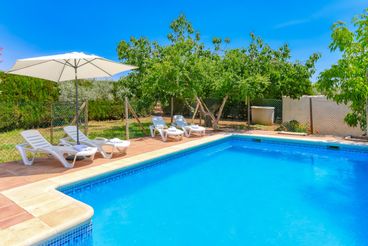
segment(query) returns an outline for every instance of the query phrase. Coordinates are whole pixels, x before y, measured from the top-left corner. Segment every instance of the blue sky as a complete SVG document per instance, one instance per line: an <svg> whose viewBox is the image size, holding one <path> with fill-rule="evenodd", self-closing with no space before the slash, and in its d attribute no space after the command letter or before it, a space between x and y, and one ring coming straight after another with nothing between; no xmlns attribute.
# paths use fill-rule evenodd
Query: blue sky
<svg viewBox="0 0 368 246"><path fill-rule="evenodd" d="M181 13L184 13L196 29L200 31L203 41L209 44L213 37L229 37L232 41L230 46L235 47L243 46L249 44L249 33L253 32L261 37L274 48L286 42L291 47L293 59L305 61L312 52L319 52L323 55L317 66L318 72L327 68L339 58L339 54L329 52L328 47L330 40L330 26L336 21L341 20L349 23L353 16L362 12L364 8L368 8L368 0L311 0L307 1L285 0L272 1L258 0L197 1L191 0L123 1L65 0L61 1L35 0L31 1L21 0L8 0L0 2L0 47L4 48L0 66L0 71L9 69L16 59L28 57L61 53L73 51L81 51L106 57L117 61L116 48L119 41L123 39L128 40L130 36L144 36L162 43L166 41L166 35L169 29L169 23Z"/></svg>

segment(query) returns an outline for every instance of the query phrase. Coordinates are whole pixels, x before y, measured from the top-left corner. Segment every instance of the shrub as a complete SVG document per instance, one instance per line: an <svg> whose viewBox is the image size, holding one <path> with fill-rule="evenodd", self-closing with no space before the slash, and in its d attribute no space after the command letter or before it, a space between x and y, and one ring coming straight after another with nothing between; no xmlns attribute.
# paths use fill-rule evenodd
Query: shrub
<svg viewBox="0 0 368 246"><path fill-rule="evenodd" d="M99 121L106 120L111 120L122 119L122 117L124 110L124 103L122 102L118 102L106 100L96 100L92 101L89 101L88 106L88 116L89 120L95 120Z"/></svg>
<svg viewBox="0 0 368 246"><path fill-rule="evenodd" d="M307 133L308 131L308 126L301 124L297 121L295 120L291 120L291 121L283 123L284 124L280 124L282 125L275 130L277 131L281 131L298 132Z"/></svg>

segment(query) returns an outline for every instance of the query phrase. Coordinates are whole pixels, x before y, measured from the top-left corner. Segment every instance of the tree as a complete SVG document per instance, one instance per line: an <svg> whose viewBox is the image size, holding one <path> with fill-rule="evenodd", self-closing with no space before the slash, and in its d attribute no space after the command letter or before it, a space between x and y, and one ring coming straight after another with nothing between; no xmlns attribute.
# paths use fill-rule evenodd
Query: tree
<svg viewBox="0 0 368 246"><path fill-rule="evenodd" d="M127 77L120 80L118 87L124 87L124 93L128 93L151 104L154 102L159 101L165 105L171 102L172 109L171 116L173 113L173 98L179 98L185 101L192 100L197 90L198 73L195 72L198 67L196 63L201 56L204 46L200 42L200 37L199 33L195 32L191 24L184 15L181 15L170 24L170 32L167 36L169 40L169 45L162 46L155 42L151 42L145 38L131 38L130 42L121 41L118 47L118 53L120 60L139 67L139 69L132 73Z"/></svg>
<svg viewBox="0 0 368 246"><path fill-rule="evenodd" d="M113 92L113 87L115 82L111 81L93 80L78 80L79 87L79 91L78 96L81 101L93 100L114 101ZM60 93L59 100L63 102L71 101L75 102L75 94L74 90L75 86L74 81L70 81L66 82L60 83L58 85Z"/></svg>
<svg viewBox="0 0 368 246"><path fill-rule="evenodd" d="M148 72L145 83L150 89L160 96L160 101L166 103L170 100L171 108L171 119L172 121L174 110L174 98L178 98L187 101L193 99L196 93L197 89L196 77L198 73L195 73L196 65L202 54L203 49L203 45L200 41L200 34L194 30L191 23L186 18L183 14L176 18L170 25L171 32L167 36L171 44L160 48L160 59L153 63Z"/></svg>
<svg viewBox="0 0 368 246"><path fill-rule="evenodd" d="M127 96L136 103L135 105L138 111L149 108L153 105L156 100L156 96L154 91L150 90L146 91L147 87L144 83L149 72L148 73L149 68L153 66L154 63L159 61L160 53L162 48L155 42L150 42L147 38L141 37L139 38L131 37L129 42L122 40L119 44L117 48L118 57L122 62L137 66L138 69L131 71L128 76L121 77L118 83L115 83L113 91L114 95L117 100L122 100L122 97Z"/></svg>
<svg viewBox="0 0 368 246"><path fill-rule="evenodd" d="M151 42L145 38L131 38L129 42L121 41L118 47L119 60L140 67L131 73L117 84L115 91L122 91L124 95L129 94L141 101L151 104L157 100L167 106L171 101L171 116L174 110L173 99L179 99L188 105L192 102L196 101L202 113L211 118L213 128L217 128L223 110L229 98L233 101L266 97L280 98L284 95L297 98L312 91L310 78L314 71L314 64L319 56L315 53L306 63L294 62L290 61L290 50L286 44L276 50L264 43L262 39L252 34L250 47L230 49L223 46L229 43L230 39L213 38L213 49L206 48L201 41L199 32L196 31L184 15L181 15L170 24L170 31L168 35L169 45L160 45L156 42ZM209 109L205 103L207 97L221 101L216 108Z"/></svg>
<svg viewBox="0 0 368 246"><path fill-rule="evenodd" d="M225 39L224 42L219 38L213 38L214 51L205 50L195 64L197 68L196 74L198 79L197 84L196 99L202 113L210 118L213 129L218 129L218 122L220 121L224 107L229 98L238 98L238 84L239 78L237 71L241 66L243 57L239 49L230 50L224 49L223 44L231 43L229 39ZM217 99L222 102L211 109L205 104L205 98Z"/></svg>
<svg viewBox="0 0 368 246"><path fill-rule="evenodd" d="M237 69L239 84L239 93L240 99L247 101L248 109L248 117L250 114L250 104L252 99L266 98L280 98L283 96L288 96L294 98L298 98L303 95L311 93L312 89L310 78L315 71L314 66L319 57L319 54L312 54L310 58L303 64L297 61L295 62L290 61L291 56L289 47L286 44L277 49L273 49L259 37L251 33L251 43L247 48L242 49L243 57L239 69Z"/></svg>
<svg viewBox="0 0 368 246"><path fill-rule="evenodd" d="M0 47L0 64L2 62L1 58L3 49L4 48ZM0 89L0 94L1 96L2 92ZM2 81L0 77L0 79L0 84Z"/></svg>
<svg viewBox="0 0 368 246"><path fill-rule="evenodd" d="M251 33L251 43L244 51L248 58L245 65L246 69L245 76L242 84L253 83L253 84L241 86L245 89L245 94L251 98L282 98L282 96L288 96L292 98L298 98L303 95L312 93L312 84L310 80L315 71L315 62L319 59L320 55L316 53L312 54L304 64L298 61L291 61L291 51L286 43L277 49L273 49L260 38ZM254 77L254 81L252 81L252 77Z"/></svg>
<svg viewBox="0 0 368 246"><path fill-rule="evenodd" d="M337 63L321 73L316 87L329 98L338 103L343 103L349 106L352 111L345 116L345 122L351 126L360 126L362 130L367 130L368 102L368 8L363 13L357 16L352 20L355 30L349 30L346 23L340 22L336 22L332 27L332 41L329 47L331 51L339 50L343 54Z"/></svg>

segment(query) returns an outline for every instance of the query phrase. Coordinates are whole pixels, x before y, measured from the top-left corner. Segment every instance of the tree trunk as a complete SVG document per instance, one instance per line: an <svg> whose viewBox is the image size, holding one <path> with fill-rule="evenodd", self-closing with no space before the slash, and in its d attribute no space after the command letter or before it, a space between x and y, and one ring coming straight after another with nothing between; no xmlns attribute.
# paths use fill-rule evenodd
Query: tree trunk
<svg viewBox="0 0 368 246"><path fill-rule="evenodd" d="M195 110L192 117L192 124L194 124L194 121L197 114L199 108L199 104L197 103Z"/></svg>
<svg viewBox="0 0 368 246"><path fill-rule="evenodd" d="M222 103L219 109L216 120L216 125L218 128L218 124L221 118L224 107L228 99L228 96L225 96L223 99Z"/></svg>
<svg viewBox="0 0 368 246"><path fill-rule="evenodd" d="M174 99L175 98L171 97L171 110L170 114L171 120L170 118L171 122L172 123L173 123L173 119L174 109Z"/></svg>
<svg viewBox="0 0 368 246"><path fill-rule="evenodd" d="M205 122L207 117L208 117L211 119L212 123L212 127L216 130L218 129L218 123L221 118L224 107L228 99L228 96L225 96L219 109L217 117L216 118L212 112L210 112L210 111L205 103L199 98L198 97L196 98L199 105L200 110L203 112L205 118Z"/></svg>
<svg viewBox="0 0 368 246"><path fill-rule="evenodd" d="M198 97L196 97L197 103L198 103L201 114L201 116L203 115L205 122L205 124L207 127L206 122L206 118L208 118L209 117L211 122L214 122L215 121L215 117L213 115L208 109L204 102L202 102L202 100Z"/></svg>
<svg viewBox="0 0 368 246"><path fill-rule="evenodd" d="M228 96L225 96L223 99L222 103L219 110L217 117L217 121L219 121L221 118L223 110L228 98Z"/></svg>

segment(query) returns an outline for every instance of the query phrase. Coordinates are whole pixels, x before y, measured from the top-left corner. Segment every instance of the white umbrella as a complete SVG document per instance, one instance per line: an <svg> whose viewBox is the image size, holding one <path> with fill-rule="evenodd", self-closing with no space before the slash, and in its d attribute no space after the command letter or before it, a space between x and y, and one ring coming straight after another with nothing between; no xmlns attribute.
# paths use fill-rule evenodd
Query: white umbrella
<svg viewBox="0 0 368 246"><path fill-rule="evenodd" d="M8 72L8 73L40 78L57 82L59 82L75 80L76 96L76 115L77 129L79 129L78 116L78 86L77 79L86 79L102 77L109 77L121 72L122 72L138 68L137 67L116 62L94 55L89 55L78 52L69 53L56 55L22 59L17 60L15 64ZM77 136L77 144L79 144L79 133Z"/></svg>

